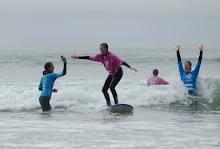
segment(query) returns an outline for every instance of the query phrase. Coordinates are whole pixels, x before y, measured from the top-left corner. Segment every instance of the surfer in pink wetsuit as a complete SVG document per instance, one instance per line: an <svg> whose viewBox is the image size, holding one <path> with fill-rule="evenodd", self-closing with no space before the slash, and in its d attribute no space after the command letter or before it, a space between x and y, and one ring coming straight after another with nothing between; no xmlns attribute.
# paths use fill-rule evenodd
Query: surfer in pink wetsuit
<svg viewBox="0 0 220 149"><path fill-rule="evenodd" d="M80 56L74 55L70 58L77 59L85 59L93 61L100 62L104 65L105 69L109 72L109 74L107 78L103 87L102 91L106 100L108 106L111 106L111 103L109 95L107 91L110 87L111 92L112 92L115 104L119 103L118 102L118 98L117 93L115 89L116 86L121 79L123 75L123 71L121 67L121 65L125 65L126 66L132 70L137 71L136 69L130 66L125 62L119 58L113 53L108 51L108 47L107 43L103 43L100 45L100 49L101 53L91 56Z"/></svg>
<svg viewBox="0 0 220 149"><path fill-rule="evenodd" d="M156 85L163 85L170 84L168 82L159 77L158 76L158 71L159 70L155 69L153 71L153 77L152 75L149 79L148 77L147 84L147 86Z"/></svg>

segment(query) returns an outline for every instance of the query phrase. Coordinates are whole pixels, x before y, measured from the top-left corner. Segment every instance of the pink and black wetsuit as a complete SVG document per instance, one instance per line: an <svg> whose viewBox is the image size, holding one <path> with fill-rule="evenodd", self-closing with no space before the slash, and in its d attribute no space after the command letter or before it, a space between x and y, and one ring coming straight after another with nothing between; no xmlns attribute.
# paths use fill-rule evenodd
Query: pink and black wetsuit
<svg viewBox="0 0 220 149"><path fill-rule="evenodd" d="M115 103L116 105L118 102L118 98L117 93L115 89L116 86L121 79L123 75L123 71L121 67L121 65L126 65L129 69L130 67L127 63L123 61L114 54L112 52L108 52L108 54L104 56L104 55L100 53L100 54L95 55L91 56L80 56L79 59L87 59L89 60L103 63L103 64L105 68L109 73L109 75L106 80L104 85L102 91L104 95L108 106L111 106L111 103L109 95L107 91L110 87L110 89L113 95Z"/></svg>
<svg viewBox="0 0 220 149"><path fill-rule="evenodd" d="M168 82L159 77L155 76L150 76L152 77L148 78L147 82L147 86L156 85L164 85L168 84Z"/></svg>

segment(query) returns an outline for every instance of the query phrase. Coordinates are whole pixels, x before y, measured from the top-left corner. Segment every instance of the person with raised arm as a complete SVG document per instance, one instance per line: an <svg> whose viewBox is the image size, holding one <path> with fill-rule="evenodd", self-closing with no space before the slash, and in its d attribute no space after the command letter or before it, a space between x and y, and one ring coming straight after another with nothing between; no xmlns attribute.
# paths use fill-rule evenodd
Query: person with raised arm
<svg viewBox="0 0 220 149"><path fill-rule="evenodd" d="M43 113L44 112L49 111L51 110L50 101L52 94L52 92L57 92L57 89L53 89L54 83L56 79L65 75L66 75L66 63L67 65L66 58L62 56L61 57L61 58L64 63L64 65L63 72L58 73L54 73L54 66L51 62L47 62L44 67L46 69L43 71L43 75L40 82L39 89L42 92L39 98L39 101L41 105Z"/></svg>
<svg viewBox="0 0 220 149"><path fill-rule="evenodd" d="M196 66L194 70L192 72L192 65L190 61L186 61L184 64L184 69L183 67L180 55L180 50L181 46L176 46L177 57L178 61L178 65L181 78L181 80L185 83L183 84L187 87L188 91L189 94L193 94L193 96L196 92L196 84L197 76L198 76L201 64L203 52L203 46L202 44L199 48L200 52L199 58Z"/></svg>

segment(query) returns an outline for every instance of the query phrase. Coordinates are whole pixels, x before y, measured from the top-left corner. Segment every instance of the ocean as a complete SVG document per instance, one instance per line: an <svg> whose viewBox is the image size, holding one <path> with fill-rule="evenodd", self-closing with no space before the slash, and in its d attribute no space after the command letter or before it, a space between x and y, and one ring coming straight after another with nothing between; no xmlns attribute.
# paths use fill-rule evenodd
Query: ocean
<svg viewBox="0 0 220 149"><path fill-rule="evenodd" d="M188 94L181 81L178 69L175 46L162 48L158 47L112 47L108 49L130 65L138 70L138 72L132 71L123 65L122 67L124 74L122 79L119 83L116 88L119 98L119 103L129 104L133 106L134 110L132 115L122 115L112 114L106 111L101 110L103 106L106 106L106 102L102 93L102 88L107 77L108 73L103 66L103 64L86 60L72 60L70 57L74 54L82 56L93 55L100 53L99 47L92 46L88 47L0 47L0 68L1 72L0 83L0 149L12 149L16 148L29 149L49 148L54 149L62 148L109 149L126 148L124 149L168 148L195 149L220 148L220 68L219 70L220 61L219 48L205 48L203 54L203 58L197 82L198 96L193 98ZM62 72L63 68L63 64L60 58L63 54L67 59L67 75L56 80L54 87L59 91L53 94L50 101L52 109L51 114L43 114L39 102L40 91L38 89L45 62L52 62L55 67L55 72ZM190 47L186 48L182 47L180 51L182 61L191 60L193 69L198 61L199 51L198 47ZM151 76L154 68L159 70L159 76L168 81L170 85L147 87L147 79ZM113 104L113 100L110 90L109 92Z"/></svg>

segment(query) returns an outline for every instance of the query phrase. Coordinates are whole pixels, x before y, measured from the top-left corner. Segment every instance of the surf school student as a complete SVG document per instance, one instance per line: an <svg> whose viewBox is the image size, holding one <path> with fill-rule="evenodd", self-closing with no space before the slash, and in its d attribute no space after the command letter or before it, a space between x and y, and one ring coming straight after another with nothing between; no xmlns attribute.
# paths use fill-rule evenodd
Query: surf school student
<svg viewBox="0 0 220 149"><path fill-rule="evenodd" d="M105 68L109 73L104 85L102 91L106 100L108 106L111 106L111 103L109 95L107 91L110 88L111 91L114 99L115 104L119 103L118 102L118 98L117 93L115 89L116 85L118 84L121 79L123 75L123 71L121 67L121 65L125 65L126 66L132 70L137 71L136 69L130 66L125 62L123 61L114 54L113 53L108 51L108 47L107 43L103 43L100 45L100 49L101 53L98 54L93 56L78 56L74 54L72 57L74 59L85 59L89 60L103 63Z"/></svg>
<svg viewBox="0 0 220 149"><path fill-rule="evenodd" d="M168 82L159 77L158 78L158 73L159 73L157 69L154 69L153 72L153 76L152 76L149 78L148 78L147 82L147 86L156 85L163 85L170 84Z"/></svg>
<svg viewBox="0 0 220 149"><path fill-rule="evenodd" d="M183 68L181 59L179 49L180 51L181 46L176 46L177 55L179 70L181 78L181 79L184 83L185 85L188 89L188 93L191 94L195 94L196 92L196 83L197 77L199 72L202 59L203 50L203 46L202 44L199 48L200 52L200 55L196 66L194 70L192 71L191 72L192 68L191 67L192 65L190 61L186 61L184 64L184 70Z"/></svg>
<svg viewBox="0 0 220 149"><path fill-rule="evenodd" d="M64 63L64 65L63 72L59 73L54 73L54 67L52 63L51 62L47 62L44 67L46 69L43 72L43 78L42 76L41 81L39 86L39 90L42 91L42 92L39 98L39 101L41 105L42 109L42 111L50 111L51 107L49 102L52 94L52 92L57 92L57 89L53 89L53 86L56 79L65 75L66 73L66 64L67 66L66 58L62 56L61 57L61 58Z"/></svg>

